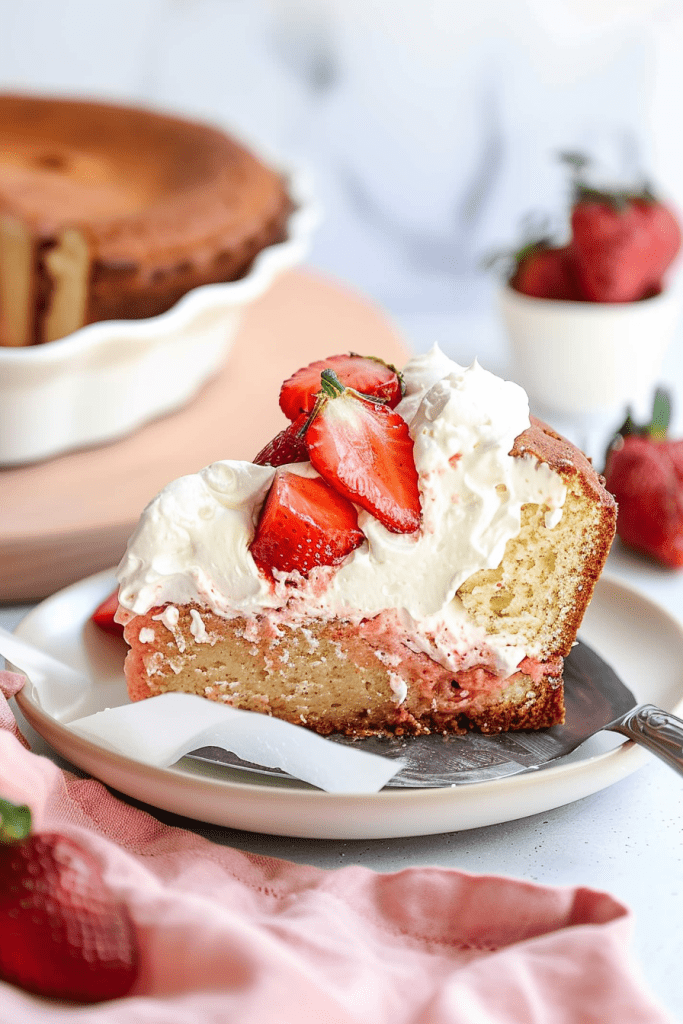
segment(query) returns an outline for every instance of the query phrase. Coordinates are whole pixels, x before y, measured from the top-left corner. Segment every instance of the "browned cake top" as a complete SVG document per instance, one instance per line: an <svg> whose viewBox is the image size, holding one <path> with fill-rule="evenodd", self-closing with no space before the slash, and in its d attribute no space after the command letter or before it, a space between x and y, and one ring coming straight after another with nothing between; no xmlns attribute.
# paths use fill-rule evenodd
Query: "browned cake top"
<svg viewBox="0 0 683 1024"><path fill-rule="evenodd" d="M279 213L287 199L282 178L226 134L211 127L145 110L92 102L0 94L0 208L31 225L33 231L47 238L65 226L76 226L88 237L92 255L102 263L130 267L131 260L139 264L171 261L192 246L194 259L206 258L203 247L235 245Z"/></svg>
<svg viewBox="0 0 683 1024"><path fill-rule="evenodd" d="M580 481L582 491L596 500L599 504L612 513L616 513L616 503L614 498L604 485L604 478L597 473L590 460L574 445L538 418L531 416L531 426L517 437L510 454L519 457L529 454L547 464L567 481L573 477Z"/></svg>

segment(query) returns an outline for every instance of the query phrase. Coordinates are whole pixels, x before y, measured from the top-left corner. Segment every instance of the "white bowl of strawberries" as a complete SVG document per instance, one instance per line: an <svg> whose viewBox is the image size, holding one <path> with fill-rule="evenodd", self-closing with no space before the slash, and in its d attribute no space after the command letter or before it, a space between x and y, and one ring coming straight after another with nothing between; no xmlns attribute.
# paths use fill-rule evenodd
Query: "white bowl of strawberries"
<svg viewBox="0 0 683 1024"><path fill-rule="evenodd" d="M538 406L565 414L580 415L619 409L648 395L656 384L665 353L680 320L681 290L666 283L666 275L681 246L681 230L675 214L647 190L636 192L597 191L577 184L570 217L571 235L569 243L557 247L544 240L526 247L518 255L515 269L501 291L501 309L510 343L514 376Z"/></svg>

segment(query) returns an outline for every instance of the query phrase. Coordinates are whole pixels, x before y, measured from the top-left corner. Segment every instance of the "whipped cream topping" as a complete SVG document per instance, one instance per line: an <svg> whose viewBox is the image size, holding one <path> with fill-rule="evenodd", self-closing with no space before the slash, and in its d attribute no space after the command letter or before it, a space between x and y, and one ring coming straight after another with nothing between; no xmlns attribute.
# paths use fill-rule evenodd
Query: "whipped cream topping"
<svg viewBox="0 0 683 1024"><path fill-rule="evenodd" d="M196 602L225 617L270 613L284 623L319 617L341 617L356 622L393 609L417 647L453 669L467 662L467 653L489 645L499 671L512 671L527 653L502 634L493 640L472 624L455 592L475 571L500 565L507 541L519 532L522 505L530 502L548 506L545 525L551 529L559 520L567 489L558 474L532 456L513 458L508 454L517 436L530 425L527 396L518 385L501 380L477 364L462 368L437 347L411 360L405 369L406 395L396 409L410 425L422 504L422 527L412 534L392 534L365 510L359 510L358 523L366 539L340 566L315 568L307 576L279 574L275 586L260 573L249 551L260 509L276 470L244 462L222 461L169 484L145 509L118 570L120 604L134 614L144 614L154 606ZM309 462L287 466L287 470L309 476L317 475Z"/></svg>

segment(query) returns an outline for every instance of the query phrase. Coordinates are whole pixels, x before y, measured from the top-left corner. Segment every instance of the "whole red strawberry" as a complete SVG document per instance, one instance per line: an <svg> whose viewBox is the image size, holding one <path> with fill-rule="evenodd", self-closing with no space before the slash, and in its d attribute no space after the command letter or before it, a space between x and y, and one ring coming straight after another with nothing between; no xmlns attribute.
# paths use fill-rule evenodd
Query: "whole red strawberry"
<svg viewBox="0 0 683 1024"><path fill-rule="evenodd" d="M546 299L579 301L583 298L576 280L573 263L574 256L571 246L553 247L542 241L527 246L516 255L516 269L510 280L510 285L518 292L536 298Z"/></svg>
<svg viewBox="0 0 683 1024"><path fill-rule="evenodd" d="M655 398L652 421L647 427L637 428L629 417L608 451L605 470L606 486L614 495L618 504L617 534L626 546L647 554L665 566L673 568L683 567L683 440L671 440L666 436L670 413L670 403L665 393L659 390Z"/></svg>
<svg viewBox="0 0 683 1024"><path fill-rule="evenodd" d="M316 566L338 564L353 550L363 542L365 535L358 529L356 508L319 477L310 478L281 469L276 475L262 508L250 551L256 563L266 575L271 575L273 569L288 573L296 570L304 574Z"/></svg>
<svg viewBox="0 0 683 1024"><path fill-rule="evenodd" d="M321 372L326 369L332 370L343 384L364 394L380 398L392 408L401 400L404 389L402 377L395 367L375 357L362 356L355 353L348 353L329 357L315 362L299 370L283 383L280 393L280 408L290 420L295 420L302 413L312 412L321 389Z"/></svg>
<svg viewBox="0 0 683 1024"><path fill-rule="evenodd" d="M400 415L380 402L343 385L332 370L324 370L321 374L322 389L305 435L311 463L321 476L337 491L372 514L392 533L411 533L418 529L421 519L421 504L411 436L406 422Z"/></svg>
<svg viewBox="0 0 683 1024"><path fill-rule="evenodd" d="M89 852L68 837L54 833L30 835L30 811L25 807L18 808L0 799L0 978L37 995L82 1002L97 1002L122 997L130 991L138 973L138 951L133 925L125 905L105 886L98 863Z"/></svg>
<svg viewBox="0 0 683 1024"><path fill-rule="evenodd" d="M635 301L648 297L661 291L663 277L680 249L682 235L674 213L646 189L639 193L594 190L578 184L571 214L572 237L575 271L582 292L587 300L596 302L619 303Z"/></svg>

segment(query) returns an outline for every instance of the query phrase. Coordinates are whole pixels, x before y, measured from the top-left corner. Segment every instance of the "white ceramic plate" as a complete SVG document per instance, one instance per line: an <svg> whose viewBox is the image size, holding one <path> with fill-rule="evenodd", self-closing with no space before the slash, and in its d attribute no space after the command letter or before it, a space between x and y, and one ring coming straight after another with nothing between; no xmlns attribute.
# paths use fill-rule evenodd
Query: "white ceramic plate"
<svg viewBox="0 0 683 1024"><path fill-rule="evenodd" d="M260 251L247 275L238 281L205 285L191 290L163 315L137 320L103 321L89 325L64 338L46 344L21 348L0 348L0 466L19 465L121 437L153 419L183 406L221 366L235 338L246 307L264 293L280 273L303 262L320 215L306 171L282 170L296 206L288 221L286 240Z"/></svg>
<svg viewBox="0 0 683 1024"><path fill-rule="evenodd" d="M16 697L23 714L40 735L64 757L122 793L162 809L210 823L258 832L304 838L365 839L402 837L458 831L511 820L552 809L598 791L630 774L649 757L642 749L610 733L599 734L570 755L537 772L484 783L439 789L388 790L369 796L328 794L294 781L276 779L185 759L169 769L154 769L111 752L81 738L43 712L32 697L30 684ZM580 634L615 670L637 698L680 715L683 710L683 628L656 604L616 580L602 576ZM127 700L122 673L124 642L104 634L88 620L93 608L116 586L112 572L104 572L84 580L48 598L29 613L15 631L49 653L90 674L98 683L94 703L83 714L122 704Z"/></svg>

